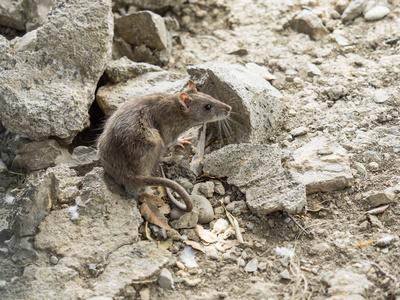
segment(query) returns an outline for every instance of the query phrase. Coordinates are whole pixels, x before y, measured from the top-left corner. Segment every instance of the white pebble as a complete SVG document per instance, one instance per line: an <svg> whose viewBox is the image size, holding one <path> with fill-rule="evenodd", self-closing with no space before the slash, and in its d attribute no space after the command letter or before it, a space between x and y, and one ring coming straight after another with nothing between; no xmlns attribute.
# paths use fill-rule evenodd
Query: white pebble
<svg viewBox="0 0 400 300"><path fill-rule="evenodd" d="M388 14L390 13L390 9L389 8L384 6L378 5L369 10L365 13L364 18L368 21L375 21L379 20L383 18Z"/></svg>

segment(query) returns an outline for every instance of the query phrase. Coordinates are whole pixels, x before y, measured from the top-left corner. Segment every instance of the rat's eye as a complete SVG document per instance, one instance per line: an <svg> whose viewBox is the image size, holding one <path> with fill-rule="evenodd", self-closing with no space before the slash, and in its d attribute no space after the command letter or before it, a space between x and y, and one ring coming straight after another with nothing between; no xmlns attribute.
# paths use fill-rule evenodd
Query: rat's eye
<svg viewBox="0 0 400 300"><path fill-rule="evenodd" d="M211 108L211 104L207 104L206 106L205 104L205 109L208 110L212 109Z"/></svg>

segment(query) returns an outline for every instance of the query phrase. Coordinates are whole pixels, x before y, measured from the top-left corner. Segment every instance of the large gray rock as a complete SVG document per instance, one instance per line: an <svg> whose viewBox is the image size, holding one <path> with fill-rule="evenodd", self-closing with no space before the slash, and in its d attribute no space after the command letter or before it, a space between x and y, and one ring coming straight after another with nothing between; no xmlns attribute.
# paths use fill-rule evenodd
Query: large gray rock
<svg viewBox="0 0 400 300"><path fill-rule="evenodd" d="M164 8L170 6L174 6L179 5L185 2L187 0L117 0L113 2L118 2L127 4L131 4L141 9L156 10Z"/></svg>
<svg viewBox="0 0 400 300"><path fill-rule="evenodd" d="M21 38L16 38L10 42L0 35L0 80L2 84L0 88L0 116L4 126L11 131L28 137L33 140L45 139L55 136L63 139L67 142L71 142L75 135L89 125L89 119L88 110L94 98L94 94L98 80L103 73L111 53L113 22L111 11L110 2L106 0L99 1L95 0L80 0L71 2L57 1L51 14L41 27L27 34Z"/></svg>
<svg viewBox="0 0 400 300"><path fill-rule="evenodd" d="M307 34L311 36L314 40L318 40L329 33L318 16L309 10L304 9L294 17L291 23L291 27L298 32Z"/></svg>
<svg viewBox="0 0 400 300"><path fill-rule="evenodd" d="M126 58L111 62L105 73L109 76L111 82L99 88L96 95L96 100L103 112L107 115L111 114L117 107L131 97L138 97L155 93L175 93L181 90L183 86L187 83L187 78L178 80L173 74L163 70L161 68L144 63L136 63L131 61Z"/></svg>
<svg viewBox="0 0 400 300"><path fill-rule="evenodd" d="M33 174L27 178L26 186L20 191L16 197L16 203L13 218L10 222L12 226L14 234L21 237L35 234L40 223L50 212L51 207L58 202L63 203L74 201L79 194L78 186L81 182L81 178L76 176L76 172L63 165L61 165L54 168L50 168L40 176Z"/></svg>
<svg viewBox="0 0 400 300"><path fill-rule="evenodd" d="M307 194L318 192L324 192L340 190L353 185L354 179L350 169L349 157L346 150L334 141L330 141L323 137L312 139L309 143L298 149L293 152L293 160L288 162L287 165L294 177L306 186Z"/></svg>
<svg viewBox="0 0 400 300"><path fill-rule="evenodd" d="M53 6L54 0L43 0L39 1L23 0L11 1L0 1L0 25L7 27L14 28L23 31L23 30L30 31L40 26L47 16Z"/></svg>
<svg viewBox="0 0 400 300"><path fill-rule="evenodd" d="M171 39L169 33L166 28L164 20L161 16L149 11L141 11L122 16L115 19L115 26L114 30L117 38L121 38L133 48L131 53L129 49L121 50L118 49L127 47L123 42L117 40L117 45L114 44L114 48L116 52L122 52L134 61L142 61L152 63L158 63L162 65L168 63L171 49ZM115 53L114 57L119 55Z"/></svg>
<svg viewBox="0 0 400 300"><path fill-rule="evenodd" d="M211 63L186 67L187 71L195 82L199 91L206 93L232 106L231 120L235 121L230 124L232 131L231 135L234 143L263 143L273 134L277 131L279 120L282 114L283 105L281 101L282 97L281 93L266 80L261 75L251 72L241 65L235 64Z"/></svg>
<svg viewBox="0 0 400 300"><path fill-rule="evenodd" d="M25 30L26 17L25 16L23 7L25 0L19 0L15 1L0 1L0 25L13 28L20 30Z"/></svg>
<svg viewBox="0 0 400 300"><path fill-rule="evenodd" d="M19 149L18 154L15 158L14 163L21 168L28 171L36 171L41 169L45 169L49 167L53 167L58 164L65 163L71 159L71 155L69 153L67 149L63 148L54 140L48 140L41 142L35 142L29 143L24 145Z"/></svg>
<svg viewBox="0 0 400 300"><path fill-rule="evenodd" d="M24 299L23 295L30 294L32 299L65 299L74 298L87 299L94 296L102 296L115 297L122 292L128 294L131 290L133 281L143 281L149 278L156 280L161 269L170 261L171 253L166 250L158 249L156 244L144 242L135 243L138 239L138 228L142 221L136 202L132 199L126 199L121 189L106 178L102 168L95 168L83 178L76 176L75 172L63 165L50 169L36 180L43 183L51 174L59 176L52 179L54 184L43 190L52 194L47 199L47 206L50 200L59 200L65 190L64 186L71 183L80 188L74 198L75 202L62 209L59 205L53 206L51 211L40 221L39 232L34 239L34 249L40 253L47 251L58 259L58 263L54 265L49 262L49 257L45 255L38 255L36 264L25 267L22 278L22 286L16 292L15 299ZM27 251L30 247L22 239L15 239L15 253L21 256L36 253Z"/></svg>
<svg viewBox="0 0 400 300"><path fill-rule="evenodd" d="M250 144L237 144L230 145L213 152L205 157L203 168L205 173L212 175L216 175L227 178L228 183L237 186L242 192L246 194L246 201L249 208L253 213L260 215L265 215L280 210L290 213L299 213L306 203L306 195L304 185L294 179L290 173L281 167L280 151L277 146Z"/></svg>

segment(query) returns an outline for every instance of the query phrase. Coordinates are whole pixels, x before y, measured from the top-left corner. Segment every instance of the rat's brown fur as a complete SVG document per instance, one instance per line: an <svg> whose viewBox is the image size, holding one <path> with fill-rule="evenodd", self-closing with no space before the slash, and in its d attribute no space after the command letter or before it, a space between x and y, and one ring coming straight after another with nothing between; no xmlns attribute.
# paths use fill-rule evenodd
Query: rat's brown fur
<svg viewBox="0 0 400 300"><path fill-rule="evenodd" d="M139 189L146 186L165 186L173 189L180 195L186 205L172 201L180 208L186 211L191 211L193 207L192 201L186 190L174 181L165 178L151 177L151 173L157 166L167 147L176 143L177 139L183 132L196 125L223 119L229 115L231 107L207 95L197 91L193 82L189 79L189 88L183 92L171 95L165 94L155 94L138 98L129 99L119 107L107 121L103 132L98 141L98 152L105 171L109 174L118 182L125 186L128 192L136 194ZM211 105L210 109L206 108Z"/></svg>

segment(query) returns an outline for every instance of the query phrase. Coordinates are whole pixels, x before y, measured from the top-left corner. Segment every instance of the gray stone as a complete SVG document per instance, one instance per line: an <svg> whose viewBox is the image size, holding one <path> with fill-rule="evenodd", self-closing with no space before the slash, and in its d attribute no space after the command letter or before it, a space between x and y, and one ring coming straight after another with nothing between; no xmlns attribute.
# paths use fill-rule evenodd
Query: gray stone
<svg viewBox="0 0 400 300"><path fill-rule="evenodd" d="M35 29L37 28L45 21L53 6L56 1L52 0L43 0L39 1L26 1L24 2L25 6L24 12L25 12L27 20L26 21L26 31L30 31Z"/></svg>
<svg viewBox="0 0 400 300"><path fill-rule="evenodd" d="M377 5L366 12L364 15L365 20L370 21L375 21L379 20L383 18L390 13L390 9L388 7L380 5Z"/></svg>
<svg viewBox="0 0 400 300"><path fill-rule="evenodd" d="M198 90L208 94L232 106L232 114L230 118L235 122L230 123L231 132L228 136L233 143L243 143L247 142L258 143L263 143L280 128L279 121L282 114L283 105L281 101L282 97L281 93L260 75L251 72L244 67L236 64L210 63L201 65L188 66L187 71L196 83Z"/></svg>
<svg viewBox="0 0 400 300"><path fill-rule="evenodd" d="M346 22L351 21L360 16L361 16L367 4L367 1L365 0L352 0L345 10L344 11L341 18L343 22Z"/></svg>
<svg viewBox="0 0 400 300"><path fill-rule="evenodd" d="M175 229L182 229L189 228L193 228L197 225L198 221L199 212L194 210L192 211L184 214L177 220L171 222L171 226Z"/></svg>
<svg viewBox="0 0 400 300"><path fill-rule="evenodd" d="M114 2L120 2L128 4L131 4L140 8L141 9L156 10L171 6L176 6L181 4L185 2L185 0L118 0Z"/></svg>
<svg viewBox="0 0 400 300"><path fill-rule="evenodd" d="M7 283L5 280L0 280L0 290L2 290L6 287Z"/></svg>
<svg viewBox="0 0 400 300"><path fill-rule="evenodd" d="M71 159L65 164L72 169L73 169L78 172L78 174L82 176L89 172L98 164L99 160L96 149L95 149L91 147L81 146L77 146L73 151Z"/></svg>
<svg viewBox="0 0 400 300"><path fill-rule="evenodd" d="M375 207L393 202L396 196L394 192L384 191L380 192L372 192L367 196L367 200L369 201L371 207Z"/></svg>
<svg viewBox="0 0 400 300"><path fill-rule="evenodd" d="M115 19L114 31L116 36L121 38L133 47L132 52L133 57L127 56L135 61L143 61L151 63L155 62L152 58L152 56L157 57L156 62L163 64L169 63L169 54L171 50L171 39L169 33L166 28L164 20L162 17L150 11L139 11Z"/></svg>
<svg viewBox="0 0 400 300"><path fill-rule="evenodd" d="M374 102L377 103L383 103L390 99L390 95L383 89L377 89L374 93Z"/></svg>
<svg viewBox="0 0 400 300"><path fill-rule="evenodd" d="M43 22L47 16L53 5L53 0L30 1L24 0L19 0L15 1L2 1L0 4L0 25L7 27L14 28L18 30L25 31L30 31L40 26Z"/></svg>
<svg viewBox="0 0 400 300"><path fill-rule="evenodd" d="M111 114L117 107L131 97L137 97L157 93L167 93L169 94L179 92L187 82L187 78L177 80L175 75L161 69L152 67L148 64L141 64L130 62L124 68L123 65L128 61L124 60L120 60L117 67L116 63L108 68L106 72L113 73L112 78L118 83L109 83L104 86L100 87L96 95L96 100L103 112L107 115Z"/></svg>
<svg viewBox="0 0 400 300"><path fill-rule="evenodd" d="M193 194L198 188L198 192L199 192L206 197L210 198L213 196L214 192L214 182L210 181L206 181L208 182L204 182L196 184L194 187Z"/></svg>
<svg viewBox="0 0 400 300"><path fill-rule="evenodd" d="M233 201L231 202L227 205L226 206L227 211L233 214L234 215L239 215L244 211L248 208L247 207L246 202L241 200L242 201Z"/></svg>
<svg viewBox="0 0 400 300"><path fill-rule="evenodd" d="M15 1L1 1L0 6L0 25L7 27L14 28L18 30L25 30L26 17L24 11L24 4L25 0L19 0Z"/></svg>
<svg viewBox="0 0 400 300"><path fill-rule="evenodd" d="M387 247L393 243L393 242L398 241L399 238L396 236L391 235L387 235L377 240L374 245L375 246L383 248Z"/></svg>
<svg viewBox="0 0 400 300"><path fill-rule="evenodd" d="M67 149L63 148L54 140L47 140L42 142L34 142L25 144L18 150L18 154L15 158L14 163L19 167L29 172L47 168L52 167L61 163L65 163L71 159L71 155L69 153Z"/></svg>
<svg viewBox="0 0 400 300"><path fill-rule="evenodd" d="M71 188L76 187L81 183L81 179L76 176L76 172L63 165L49 169L39 177L36 173L28 177L26 181L26 185L16 196L16 201L17 205L14 206L14 217L12 221L13 232L19 236L26 236L33 235L36 231L37 227L41 222L49 213L53 205L57 201L64 203L74 201L75 197L80 193L77 187L71 195Z"/></svg>
<svg viewBox="0 0 400 300"><path fill-rule="evenodd" d="M311 250L317 254L322 254L326 252L331 251L331 245L330 247L328 243L321 243L314 245Z"/></svg>
<svg viewBox="0 0 400 300"><path fill-rule="evenodd" d="M312 139L309 143L293 152L293 161L288 161L287 166L295 178L304 184L306 187L307 194L323 191L323 192L340 190L353 185L354 180L350 168L349 158L346 150L338 144L323 137Z"/></svg>
<svg viewBox="0 0 400 300"><path fill-rule="evenodd" d="M206 198L202 196L198 195L192 195L190 196L193 202L194 206L193 211L199 212L198 213L198 223L201 224L206 224L211 222L214 218L214 212L211 204L209 200ZM176 207L173 207L171 211L170 216L172 220L176 220L180 218L185 212L182 211Z"/></svg>
<svg viewBox="0 0 400 300"><path fill-rule="evenodd" d="M290 173L281 167L280 151L277 146L250 144L241 144L239 145L229 145L206 156L204 162L204 172L211 175L216 175L226 177L229 184L237 186L246 196L247 205L252 212L259 215L265 215L279 210L283 210L289 213L300 212L306 203L306 197L304 185L294 179Z"/></svg>
<svg viewBox="0 0 400 300"><path fill-rule="evenodd" d="M343 294L352 296L359 295L366 296L369 289L373 287L373 285L367 278L364 274L360 274L356 273L353 269L349 268L347 269L343 269L336 271L331 272L325 275L324 281L328 284L328 295L333 296ZM351 299L357 299L355 298L348 298Z"/></svg>
<svg viewBox="0 0 400 300"><path fill-rule="evenodd" d="M307 127L303 126L301 127L299 127L294 129L290 131L290 134L294 137L305 135L308 133L309 129Z"/></svg>
<svg viewBox="0 0 400 300"><path fill-rule="evenodd" d="M56 256L51 256L50 261L50 263L54 265L58 264L59 260L58 259Z"/></svg>
<svg viewBox="0 0 400 300"><path fill-rule="evenodd" d="M345 10L349 4L350 0L336 0L334 4L335 4L335 10L340 14L342 14Z"/></svg>
<svg viewBox="0 0 400 300"><path fill-rule="evenodd" d="M93 100L98 80L103 73L107 62L111 54L112 27L111 2L104 0L100 1L94 0L87 1L80 0L71 2L58 1L48 18L41 27L9 42L4 37L0 35L0 80L2 84L0 88L0 115L3 125L12 132L26 136L33 140L45 139L56 136L68 143L81 131L89 125L89 119L88 110Z"/></svg>
<svg viewBox="0 0 400 300"><path fill-rule="evenodd" d="M121 59L111 61L107 66L106 73L110 82L115 84L139 77L141 75L151 72L161 72L164 70L157 66L146 63L142 63L134 62L130 60L126 57L119 58Z"/></svg>
<svg viewBox="0 0 400 300"><path fill-rule="evenodd" d="M253 258L255 259L250 260L247 264L245 268L245 271L249 273L255 272L257 271L258 265L259 262L257 258Z"/></svg>
<svg viewBox="0 0 400 300"><path fill-rule="evenodd" d="M164 268L163 268L158 278L158 283L163 289L170 290L174 289L174 281L171 273L168 269Z"/></svg>
<svg viewBox="0 0 400 300"><path fill-rule="evenodd" d="M19 237L15 235L13 235L11 239L7 241L6 241L9 251L12 255L11 259L14 262L31 263L29 262L35 261L38 257L38 255L33 246L30 240L30 237Z"/></svg>
<svg viewBox="0 0 400 300"><path fill-rule="evenodd" d="M348 93L348 91L344 86L340 85L335 85L337 86L330 87L326 89L326 92L330 100L335 101L347 95Z"/></svg>
<svg viewBox="0 0 400 300"><path fill-rule="evenodd" d="M329 33L329 32L325 27L320 19L314 13L309 10L304 9L293 18L291 22L291 27L298 32L307 34L315 40L319 40Z"/></svg>
<svg viewBox="0 0 400 300"><path fill-rule="evenodd" d="M218 195L224 196L226 192L224 186L220 181L216 180L214 182L214 189L215 193L220 194Z"/></svg>

